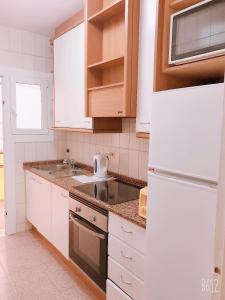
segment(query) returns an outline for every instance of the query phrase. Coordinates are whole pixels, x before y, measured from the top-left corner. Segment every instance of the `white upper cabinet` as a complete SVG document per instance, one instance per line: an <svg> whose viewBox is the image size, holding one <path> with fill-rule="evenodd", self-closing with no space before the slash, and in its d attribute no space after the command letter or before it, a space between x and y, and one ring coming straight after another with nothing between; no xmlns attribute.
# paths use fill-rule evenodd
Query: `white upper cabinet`
<svg viewBox="0 0 225 300"><path fill-rule="evenodd" d="M153 92L154 76L154 63L155 41L155 35L157 20L156 18L157 2L156 0L143 0L140 2L141 6L140 16L139 37L139 57L138 80L137 103L137 108L136 131L139 132L143 132L150 133L151 116L152 96Z"/></svg>
<svg viewBox="0 0 225 300"><path fill-rule="evenodd" d="M85 51L84 30L84 23L81 23L80 25L65 33L54 41L54 73L55 95L55 127L83 128L92 129L92 118L85 118L85 100L84 77L84 68L85 60L84 55Z"/></svg>

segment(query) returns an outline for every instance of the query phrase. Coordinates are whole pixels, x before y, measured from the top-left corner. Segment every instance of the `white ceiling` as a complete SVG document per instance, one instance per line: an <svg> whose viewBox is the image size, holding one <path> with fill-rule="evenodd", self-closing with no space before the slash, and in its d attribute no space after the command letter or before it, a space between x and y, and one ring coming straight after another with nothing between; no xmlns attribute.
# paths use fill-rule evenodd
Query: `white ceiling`
<svg viewBox="0 0 225 300"><path fill-rule="evenodd" d="M55 27L80 10L83 6L84 0L15 0L0 0L0 25L21 29L36 33L42 34L48 36L53 36L54 31Z"/></svg>

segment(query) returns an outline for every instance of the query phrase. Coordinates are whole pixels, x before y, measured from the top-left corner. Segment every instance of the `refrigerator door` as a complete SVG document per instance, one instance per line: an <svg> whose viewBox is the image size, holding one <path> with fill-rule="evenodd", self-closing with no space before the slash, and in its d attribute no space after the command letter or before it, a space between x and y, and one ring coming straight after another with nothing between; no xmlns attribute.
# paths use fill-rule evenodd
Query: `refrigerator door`
<svg viewBox="0 0 225 300"><path fill-rule="evenodd" d="M146 257L145 284L146 291L145 299L171 300L209 300L212 292L216 292L218 287L217 281L211 281L214 271L214 244L216 216L217 194L217 190L209 187L158 175L149 174L149 206L147 230ZM208 291L207 287L207 282L210 287Z"/></svg>
<svg viewBox="0 0 225 300"><path fill-rule="evenodd" d="M166 171L214 181L218 181L222 129L223 113L224 84L214 84L212 85L187 88L154 93L153 99L152 128L150 143L150 167Z"/></svg>

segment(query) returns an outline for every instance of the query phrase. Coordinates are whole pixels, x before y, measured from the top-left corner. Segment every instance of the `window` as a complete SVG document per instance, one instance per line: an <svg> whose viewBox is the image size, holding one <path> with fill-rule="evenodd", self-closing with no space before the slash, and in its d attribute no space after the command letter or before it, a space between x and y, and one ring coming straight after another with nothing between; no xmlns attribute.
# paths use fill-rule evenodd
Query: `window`
<svg viewBox="0 0 225 300"><path fill-rule="evenodd" d="M42 129L42 113L41 92L41 86L39 85L26 84L16 83L16 128L19 129Z"/></svg>
<svg viewBox="0 0 225 300"><path fill-rule="evenodd" d="M48 87L48 81L34 79L26 78L22 80L13 80L13 88L14 94L13 101L11 111L11 120L12 124L13 134L21 134L25 135L30 134L48 134L48 126L47 99L48 95L47 91Z"/></svg>

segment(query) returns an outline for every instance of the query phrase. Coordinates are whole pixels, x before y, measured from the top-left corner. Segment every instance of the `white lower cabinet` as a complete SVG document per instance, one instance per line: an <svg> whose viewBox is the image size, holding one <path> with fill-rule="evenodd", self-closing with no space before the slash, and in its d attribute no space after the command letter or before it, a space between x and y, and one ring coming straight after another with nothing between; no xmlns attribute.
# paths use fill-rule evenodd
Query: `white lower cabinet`
<svg viewBox="0 0 225 300"><path fill-rule="evenodd" d="M108 271L107 294L107 300L126 300L130 299L137 300L144 300L144 283L143 279L144 269L145 235L145 229L142 228L112 213L109 213L109 228L108 251Z"/></svg>
<svg viewBox="0 0 225 300"><path fill-rule="evenodd" d="M69 197L68 192L44 179L26 170L26 216L30 223L35 226L38 231L47 239L68 259L69 229L68 221L69 207Z"/></svg>
<svg viewBox="0 0 225 300"><path fill-rule="evenodd" d="M52 185L52 192L51 196L52 200L52 210L51 235L51 239L52 243L64 256L68 258L69 245L69 219L68 221L69 215L69 192L53 184Z"/></svg>
<svg viewBox="0 0 225 300"><path fill-rule="evenodd" d="M132 273L136 276L138 276L142 281L144 278L144 255L143 255L117 238L110 234L109 233L108 249L108 253L110 257L111 257L122 266Z"/></svg>
<svg viewBox="0 0 225 300"><path fill-rule="evenodd" d="M130 272L128 271L123 267L111 258L109 256L108 261L108 277L126 293L133 299L136 300L144 300L144 294L143 296L144 290L144 283Z"/></svg>
<svg viewBox="0 0 225 300"><path fill-rule="evenodd" d="M26 179L27 201L27 218L38 230L41 234L49 240L51 239L51 183L44 179L29 172L26 172Z"/></svg>
<svg viewBox="0 0 225 300"><path fill-rule="evenodd" d="M131 298L126 294L110 280L108 278L107 283L106 290L107 296L107 300L132 300L132 298Z"/></svg>

